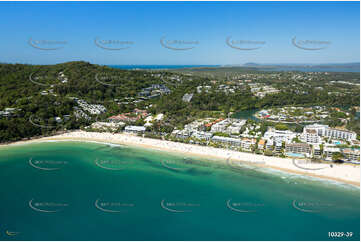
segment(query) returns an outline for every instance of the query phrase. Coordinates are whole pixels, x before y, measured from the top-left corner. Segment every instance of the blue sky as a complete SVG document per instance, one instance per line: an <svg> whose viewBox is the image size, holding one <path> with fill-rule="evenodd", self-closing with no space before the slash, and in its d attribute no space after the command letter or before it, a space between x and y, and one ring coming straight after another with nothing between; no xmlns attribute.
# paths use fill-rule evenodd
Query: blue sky
<svg viewBox="0 0 361 242"><path fill-rule="evenodd" d="M171 64L176 65L187 64L191 65L204 64L243 64L248 62L267 63L333 63L360 62L360 13L359 2L191 2L67 2L0 2L0 28L2 32L0 40L0 62L12 63L51 64L78 60L82 60L98 64L117 64L121 65L132 64ZM94 42L96 36L100 42L106 40L131 42L126 50L109 50L97 47ZM319 41L311 48L326 42L321 50L306 50L291 44L294 37L299 41ZM33 47L28 43L30 38L34 41L52 41L54 47L64 47L56 50L42 50ZM189 42L179 46L194 47L189 50L177 50L166 48L160 44L161 37L170 44L173 40ZM226 44L227 37L235 45L240 41L252 41L237 47L259 47L254 50L239 50ZM126 46L115 43L112 47ZM65 43L56 45L54 41ZM37 47L42 45L36 42Z"/></svg>

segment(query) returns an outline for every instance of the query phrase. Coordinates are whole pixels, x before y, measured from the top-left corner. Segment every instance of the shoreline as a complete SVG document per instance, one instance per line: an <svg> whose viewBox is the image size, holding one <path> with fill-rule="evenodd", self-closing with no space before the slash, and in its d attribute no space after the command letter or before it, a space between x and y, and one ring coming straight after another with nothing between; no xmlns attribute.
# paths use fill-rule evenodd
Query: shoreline
<svg viewBox="0 0 361 242"><path fill-rule="evenodd" d="M283 172L317 178L324 180L334 181L360 187L360 166L351 164L332 164L332 169L329 164L308 163L303 160L296 160L289 158L274 157L223 149L206 146L202 146L196 145L156 139L146 138L129 134L119 134L77 131L74 131L52 136L14 142L0 145L0 147L6 147L51 141L66 141L95 142L117 144L125 145L169 152L173 152L212 159L223 160L225 164L230 161L233 164L244 164L264 168L268 168Z"/></svg>

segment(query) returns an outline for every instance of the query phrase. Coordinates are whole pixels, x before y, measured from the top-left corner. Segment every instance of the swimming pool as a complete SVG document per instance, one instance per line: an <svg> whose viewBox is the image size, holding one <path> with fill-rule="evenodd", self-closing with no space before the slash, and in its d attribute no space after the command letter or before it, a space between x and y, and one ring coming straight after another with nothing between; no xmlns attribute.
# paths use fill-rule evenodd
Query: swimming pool
<svg viewBox="0 0 361 242"><path fill-rule="evenodd" d="M295 157L299 158L303 158L306 157L302 154L296 153L286 153L286 156Z"/></svg>

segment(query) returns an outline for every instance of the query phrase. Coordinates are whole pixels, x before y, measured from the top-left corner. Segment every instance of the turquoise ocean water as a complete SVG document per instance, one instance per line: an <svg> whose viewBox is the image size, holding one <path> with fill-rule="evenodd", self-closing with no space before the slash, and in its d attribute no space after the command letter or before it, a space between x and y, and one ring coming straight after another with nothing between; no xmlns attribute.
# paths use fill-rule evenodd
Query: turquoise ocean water
<svg viewBox="0 0 361 242"><path fill-rule="evenodd" d="M131 147L92 143L70 142L47 142L47 143L0 147L0 240L251 240L360 240L360 189L351 186L312 180L298 176L267 172L249 167L239 167L234 164L221 163L194 157L184 157L180 154L174 154ZM344 232L343 237L329 237L329 232Z"/></svg>

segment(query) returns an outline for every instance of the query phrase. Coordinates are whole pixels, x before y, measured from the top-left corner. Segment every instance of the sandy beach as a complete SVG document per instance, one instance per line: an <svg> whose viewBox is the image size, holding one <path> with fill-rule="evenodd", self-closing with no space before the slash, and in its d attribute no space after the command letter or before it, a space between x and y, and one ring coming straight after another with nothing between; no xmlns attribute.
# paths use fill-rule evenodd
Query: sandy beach
<svg viewBox="0 0 361 242"><path fill-rule="evenodd" d="M288 158L283 158L266 156L229 150L210 147L175 142L156 139L145 138L129 134L118 134L78 131L74 131L68 133L26 141L21 141L3 145L0 146L8 146L25 144L49 141L88 141L119 144L149 148L159 150L179 153L217 159L221 162L226 162L232 166L236 166L242 163L262 167L270 168L288 173L304 175L313 177L345 183L360 187L360 166L351 164L326 164L310 163L305 160L295 160Z"/></svg>

